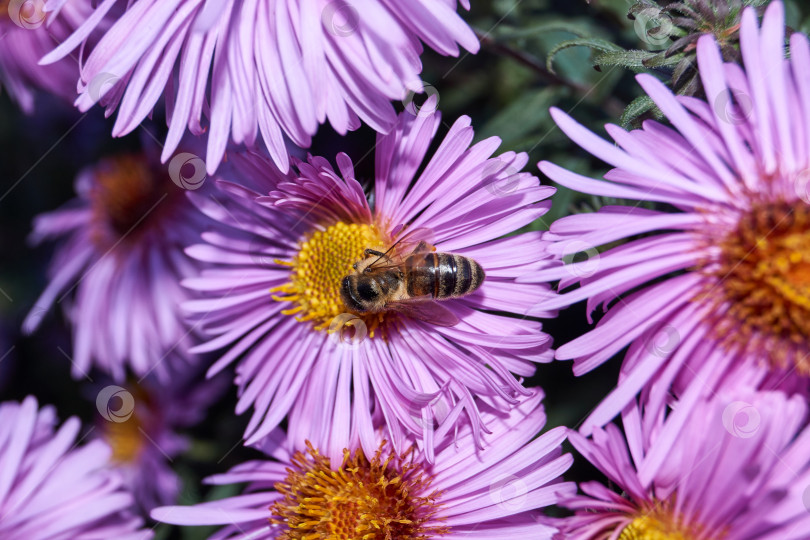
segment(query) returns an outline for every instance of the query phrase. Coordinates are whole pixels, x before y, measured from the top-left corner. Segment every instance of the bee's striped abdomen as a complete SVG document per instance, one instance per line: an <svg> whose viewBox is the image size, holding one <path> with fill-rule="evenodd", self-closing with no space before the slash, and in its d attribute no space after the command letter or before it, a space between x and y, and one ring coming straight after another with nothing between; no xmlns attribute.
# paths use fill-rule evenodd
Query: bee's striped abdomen
<svg viewBox="0 0 810 540"><path fill-rule="evenodd" d="M418 254L408 257L405 264L407 269L408 293L411 297L416 297L428 295L436 299L460 297L473 292L480 286L485 277L485 273L479 264L472 259L463 256L450 253L433 253Z"/></svg>

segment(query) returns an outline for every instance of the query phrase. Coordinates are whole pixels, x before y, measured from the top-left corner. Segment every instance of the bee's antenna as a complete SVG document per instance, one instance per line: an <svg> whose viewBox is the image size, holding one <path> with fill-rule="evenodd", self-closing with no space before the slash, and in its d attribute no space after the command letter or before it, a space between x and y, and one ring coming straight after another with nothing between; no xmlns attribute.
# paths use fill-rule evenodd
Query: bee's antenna
<svg viewBox="0 0 810 540"><path fill-rule="evenodd" d="M402 242L403 238L401 238L392 245L382 254L377 257L373 262L364 269L364 272L366 272L384 257L385 257L398 245Z"/></svg>

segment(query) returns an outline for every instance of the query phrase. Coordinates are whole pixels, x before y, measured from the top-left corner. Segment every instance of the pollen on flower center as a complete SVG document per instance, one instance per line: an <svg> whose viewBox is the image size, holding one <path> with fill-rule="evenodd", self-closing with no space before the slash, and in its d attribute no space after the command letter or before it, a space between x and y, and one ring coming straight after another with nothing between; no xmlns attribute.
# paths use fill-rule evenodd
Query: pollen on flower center
<svg viewBox="0 0 810 540"><path fill-rule="evenodd" d="M446 527L438 527L426 524L437 512L437 492L428 493L431 480L422 469L420 464L408 462L407 457L383 451L385 442L370 461L359 448L354 453L344 450L343 462L337 470L331 470L330 460L308 444L308 454L295 453L285 482L276 484L274 488L284 496L270 508L273 516L270 522L288 527L278 538L289 540L311 540L325 538L340 540L418 540L432 538L448 533Z"/></svg>
<svg viewBox="0 0 810 540"><path fill-rule="evenodd" d="M796 204L781 203L761 203L756 205L739 222L737 228L719 242L720 264L711 272L717 279L722 298L729 306L725 321L721 321L718 330L722 338L731 345L752 346L769 351L771 363L782 367L794 361L799 372L810 374L810 363L805 358L807 340L810 336L810 207L799 200Z"/></svg>
<svg viewBox="0 0 810 540"><path fill-rule="evenodd" d="M638 515L621 531L618 540L720 540L724 537L723 533L708 533L703 526L690 523L677 513L669 502L663 502L654 508Z"/></svg>
<svg viewBox="0 0 810 540"><path fill-rule="evenodd" d="M180 191L166 179L156 178L144 157L135 155L121 155L101 162L93 171L93 183L90 193L94 222L96 226L93 239L101 248L106 249L122 240L133 240L150 225L158 222L158 217L176 198Z"/></svg>
<svg viewBox="0 0 810 540"><path fill-rule="evenodd" d="M339 222L323 230L316 231L303 242L298 253L291 262L280 262L291 267L290 281L284 285L275 289L284 295L273 296L276 300L293 302L296 306L282 312L288 315L295 314L299 321L315 321L317 329L325 329L335 317L348 312L340 296L340 284L342 278L353 271L352 265L363 257L365 249L381 249L386 245L385 238L376 225ZM375 321L367 321L367 327L374 328L380 322L375 315Z"/></svg>
<svg viewBox="0 0 810 540"><path fill-rule="evenodd" d="M104 437L107 442L113 451L112 460L118 463L132 463L137 459L144 447L144 437L142 431L141 425L136 416L133 415L125 421L119 422L113 421L105 424Z"/></svg>

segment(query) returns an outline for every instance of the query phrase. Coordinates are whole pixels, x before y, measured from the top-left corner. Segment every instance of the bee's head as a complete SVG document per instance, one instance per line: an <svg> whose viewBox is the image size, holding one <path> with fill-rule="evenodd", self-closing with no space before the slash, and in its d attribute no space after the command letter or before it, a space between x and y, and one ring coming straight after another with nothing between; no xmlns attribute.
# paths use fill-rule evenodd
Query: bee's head
<svg viewBox="0 0 810 540"><path fill-rule="evenodd" d="M340 294L345 305L349 310L360 313L368 311L370 306L379 299L381 292L377 283L373 277L362 274L351 274L344 277L341 283Z"/></svg>

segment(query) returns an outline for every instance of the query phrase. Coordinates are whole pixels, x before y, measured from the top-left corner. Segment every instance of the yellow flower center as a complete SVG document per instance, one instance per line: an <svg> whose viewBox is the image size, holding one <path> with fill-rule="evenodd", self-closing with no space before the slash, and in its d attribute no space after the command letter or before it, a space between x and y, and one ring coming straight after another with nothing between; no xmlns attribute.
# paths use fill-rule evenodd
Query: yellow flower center
<svg viewBox="0 0 810 540"><path fill-rule="evenodd" d="M422 540L446 534L448 528L427 525L437 511L436 499L439 494L435 491L424 497L418 494L427 493L432 479L426 478L420 464L407 462L407 456L383 452L383 445L370 461L359 448L353 454L344 449L344 460L337 470L331 470L329 461L308 443L308 454L295 453L285 481L276 484L275 488L284 498L271 505L272 516L270 522L288 527L278 538L285 540Z"/></svg>
<svg viewBox="0 0 810 540"><path fill-rule="evenodd" d="M810 361L807 357L807 344L810 337L810 207L799 200L797 204L779 203L758 203L740 220L736 229L717 243L721 253L720 262L710 273L716 278L722 299L730 305L725 321L718 321L718 335L732 348L754 348L765 353L772 365L782 367L793 363L801 374L810 374Z"/></svg>
<svg viewBox="0 0 810 540"><path fill-rule="evenodd" d="M136 461L144 447L145 442L140 423L134 414L124 422L110 421L105 426L105 438L107 442L113 450L112 460L117 463L126 464Z"/></svg>
<svg viewBox="0 0 810 540"><path fill-rule="evenodd" d="M662 502L657 506L636 516L622 531L617 540L720 540L725 537L725 533L709 533L703 526L690 523L674 510L672 502Z"/></svg>
<svg viewBox="0 0 810 540"><path fill-rule="evenodd" d="M271 291L283 293L273 297L275 300L292 302L296 306L281 312L287 315L295 315L298 321L313 321L319 330L328 328L333 320L348 311L340 297L341 278L353 272L352 264L363 258L365 249L385 250L388 240L376 225L339 222L323 230L314 231L302 244L298 253L291 262L275 261L291 267L289 282ZM369 330L369 336L373 336L373 331L382 321L382 315L373 315L364 320Z"/></svg>
<svg viewBox="0 0 810 540"><path fill-rule="evenodd" d="M120 242L135 242L141 233L159 221L159 217L178 199L182 190L169 181L168 175L164 178L157 177L150 168L144 156L127 154L104 160L93 171L93 183L90 193L91 206L93 211L93 219L96 226L92 239L101 249L106 250Z"/></svg>

